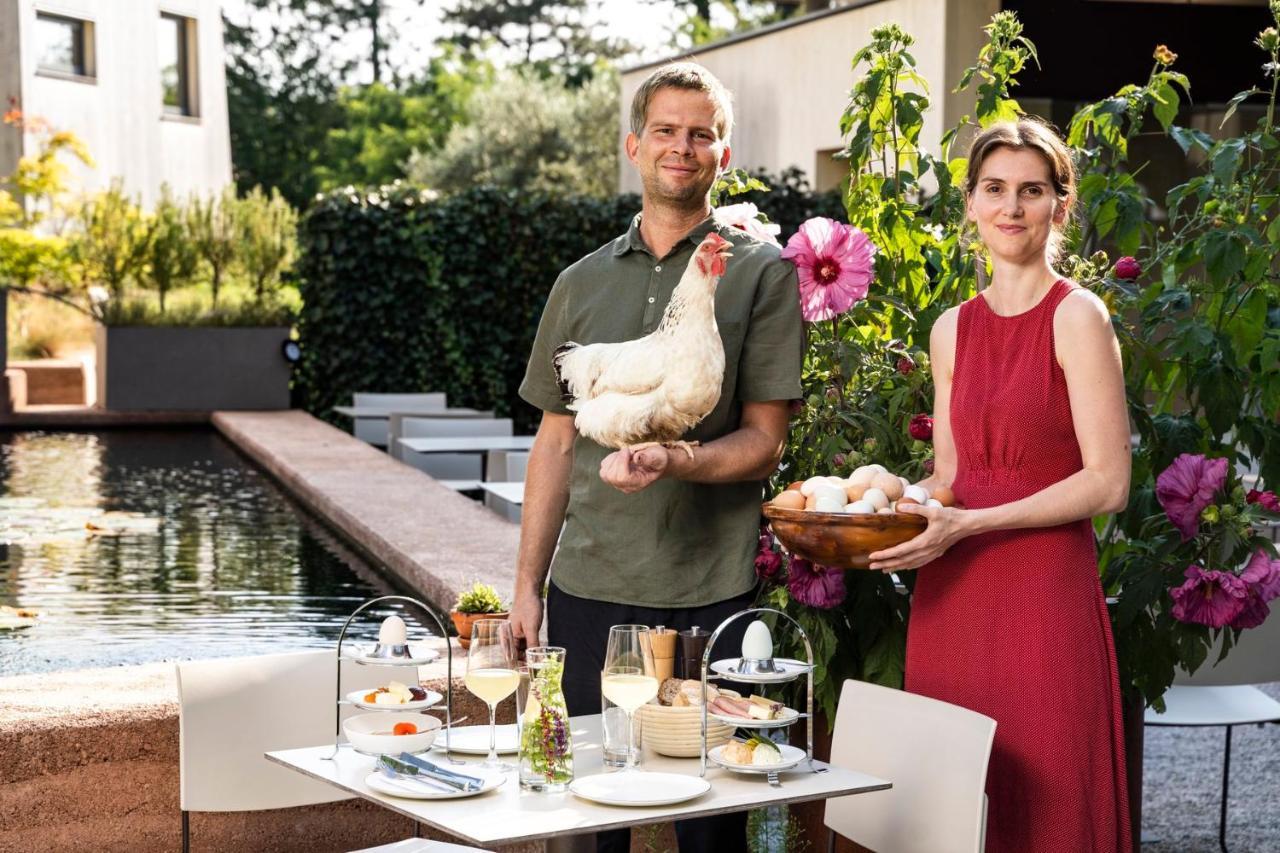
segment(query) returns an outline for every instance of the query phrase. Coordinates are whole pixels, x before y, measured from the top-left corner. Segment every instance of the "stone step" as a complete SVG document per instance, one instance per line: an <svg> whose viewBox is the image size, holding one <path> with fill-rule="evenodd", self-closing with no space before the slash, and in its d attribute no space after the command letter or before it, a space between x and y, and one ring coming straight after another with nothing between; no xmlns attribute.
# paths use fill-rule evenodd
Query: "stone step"
<svg viewBox="0 0 1280 853"><path fill-rule="evenodd" d="M8 361L6 372L21 371L26 377L26 394L25 405L86 405L86 365L79 361L47 359L32 361Z"/></svg>

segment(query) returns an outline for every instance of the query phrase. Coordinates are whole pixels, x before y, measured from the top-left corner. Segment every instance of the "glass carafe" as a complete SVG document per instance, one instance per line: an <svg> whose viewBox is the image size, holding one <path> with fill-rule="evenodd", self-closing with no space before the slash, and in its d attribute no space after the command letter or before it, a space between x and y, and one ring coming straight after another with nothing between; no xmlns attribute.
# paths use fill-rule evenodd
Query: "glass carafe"
<svg viewBox="0 0 1280 853"><path fill-rule="evenodd" d="M528 790L554 792L564 791L573 778L573 764L569 717L562 687L565 648L544 646L527 649L526 659L530 674L528 698L521 710L520 786Z"/></svg>

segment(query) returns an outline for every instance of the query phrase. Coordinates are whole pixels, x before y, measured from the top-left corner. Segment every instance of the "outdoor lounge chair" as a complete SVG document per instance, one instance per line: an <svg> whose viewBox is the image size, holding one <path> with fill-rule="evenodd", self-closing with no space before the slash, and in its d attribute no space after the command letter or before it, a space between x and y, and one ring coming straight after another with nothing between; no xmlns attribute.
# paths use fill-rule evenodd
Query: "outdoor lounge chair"
<svg viewBox="0 0 1280 853"><path fill-rule="evenodd" d="M1167 708L1162 714L1148 708L1143 719L1146 726L1192 727L1219 726L1225 727L1219 826L1219 847L1225 853L1227 847L1229 782L1232 733L1236 725L1280 723L1280 703L1253 685L1280 681L1280 618L1273 612L1259 627L1245 630L1222 664L1212 665L1219 653L1220 645L1210 650L1205 663L1192 676L1181 670L1175 675L1175 683L1163 696Z"/></svg>
<svg viewBox="0 0 1280 853"><path fill-rule="evenodd" d="M356 407L399 407L416 410L431 409L445 410L447 406L446 394L441 392L429 393L377 393L355 392L352 405ZM388 443L388 420L385 416L378 418L353 418L353 435L364 442L380 447L386 447Z"/></svg>
<svg viewBox="0 0 1280 853"><path fill-rule="evenodd" d="M833 850L836 833L879 853L981 853L985 842L985 781L997 722L991 718L945 702L855 680L844 681L833 733L830 764L892 780L891 790L827 800L824 819Z"/></svg>
<svg viewBox="0 0 1280 853"><path fill-rule="evenodd" d="M294 807L350 799L350 795L266 760L266 751L313 746L334 740L336 685L335 653L329 649L249 657L180 662L176 664L179 705L180 799L183 853L190 850L189 812L253 811ZM413 838L369 850L412 851L416 853L477 850L442 842ZM371 667L352 666L343 672L343 685L354 689L377 686L386 674Z"/></svg>

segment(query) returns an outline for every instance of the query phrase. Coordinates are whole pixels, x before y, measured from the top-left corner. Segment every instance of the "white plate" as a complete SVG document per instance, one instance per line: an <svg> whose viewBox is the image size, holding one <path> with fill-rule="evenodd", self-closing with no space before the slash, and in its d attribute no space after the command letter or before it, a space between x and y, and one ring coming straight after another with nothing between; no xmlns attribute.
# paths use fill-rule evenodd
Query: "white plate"
<svg viewBox="0 0 1280 853"><path fill-rule="evenodd" d="M622 771L611 773L604 773L575 779L569 786L569 790L580 798L607 805L638 807L658 806L679 803L694 799L710 790L710 782L700 777L669 773L638 771Z"/></svg>
<svg viewBox="0 0 1280 853"><path fill-rule="evenodd" d="M379 704L367 702L363 699L372 690L358 690L347 694L347 701L353 705L362 709L382 711L406 711L430 708L440 702L443 697L438 692L427 689L426 699L407 702L400 704Z"/></svg>
<svg viewBox="0 0 1280 853"><path fill-rule="evenodd" d="M483 787L474 791L437 791L422 787L401 785L377 771L372 772L365 780L365 784L372 790L389 796L424 800L453 799L477 796L500 786L506 781L507 773L500 771L490 771L481 767L467 766L458 768L457 772L483 779Z"/></svg>
<svg viewBox="0 0 1280 853"><path fill-rule="evenodd" d="M349 657L358 664L393 666L424 665L436 661L440 656L440 652L436 650L410 646L410 658L387 658L370 656L374 648L371 646L354 652Z"/></svg>
<svg viewBox="0 0 1280 853"><path fill-rule="evenodd" d="M779 718L764 720L753 718L732 716L718 713L708 710L708 716L725 723L742 728L755 728L759 729L784 727L790 725L801 715L794 709L784 707Z"/></svg>
<svg viewBox="0 0 1280 853"><path fill-rule="evenodd" d="M782 756L782 763L767 765L748 765L729 762L722 758L724 746L718 746L708 751L708 758L721 767L739 772L760 773L778 772L794 767L806 758L805 750L786 744L777 744Z"/></svg>
<svg viewBox="0 0 1280 853"><path fill-rule="evenodd" d="M452 728L450 738L450 751L463 754L487 755L489 748L489 725L474 725L472 726L456 726ZM496 726L496 751L501 754L517 753L519 749L517 725L513 724L505 724ZM445 750L446 731L441 730L433 744L434 749Z"/></svg>
<svg viewBox="0 0 1280 853"><path fill-rule="evenodd" d="M744 674L738 672L739 659L731 658L712 662L710 668L713 672L735 681L747 683L765 683L789 681L808 672L812 666L796 659L774 658L774 664L782 671L774 673L758 673Z"/></svg>

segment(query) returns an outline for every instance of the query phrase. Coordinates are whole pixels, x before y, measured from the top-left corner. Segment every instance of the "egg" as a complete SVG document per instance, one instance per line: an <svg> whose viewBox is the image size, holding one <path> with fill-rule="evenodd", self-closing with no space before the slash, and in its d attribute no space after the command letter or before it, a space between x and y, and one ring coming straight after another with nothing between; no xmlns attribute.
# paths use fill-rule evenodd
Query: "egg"
<svg viewBox="0 0 1280 853"><path fill-rule="evenodd" d="M869 487L867 484L850 484L846 486L845 491L847 500L852 503L861 499L866 491Z"/></svg>
<svg viewBox="0 0 1280 853"><path fill-rule="evenodd" d="M941 502L933 498L931 498L927 501L926 506L940 508L944 506Z"/></svg>
<svg viewBox="0 0 1280 853"><path fill-rule="evenodd" d="M909 505L918 505L921 503L912 498L905 495L893 504L896 512L898 507Z"/></svg>
<svg viewBox="0 0 1280 853"><path fill-rule="evenodd" d="M847 484L852 485L869 486L873 477L877 472L869 466L859 466L847 479Z"/></svg>
<svg viewBox="0 0 1280 853"><path fill-rule="evenodd" d="M844 511L853 514L872 514L876 511L874 506L865 500L857 500L847 504Z"/></svg>
<svg viewBox="0 0 1280 853"><path fill-rule="evenodd" d="M884 466L877 463L874 463L867 466L870 469L878 473L886 473L887 469Z"/></svg>
<svg viewBox="0 0 1280 853"><path fill-rule="evenodd" d="M930 495L928 491L922 487L917 485L909 485L904 488L903 499L910 499L913 503L923 504L929 499Z"/></svg>
<svg viewBox="0 0 1280 853"><path fill-rule="evenodd" d="M895 510L891 507L884 507L876 511L877 514L894 514Z"/></svg>
<svg viewBox="0 0 1280 853"><path fill-rule="evenodd" d="M871 482L871 486L882 491L891 501L896 500L902 496L903 492L903 486L898 477L886 472L881 472L876 475Z"/></svg>
<svg viewBox="0 0 1280 853"><path fill-rule="evenodd" d="M934 489L931 497L939 502L942 506L952 506L955 502L955 496L953 491L949 486L939 486Z"/></svg>
<svg viewBox="0 0 1280 853"><path fill-rule="evenodd" d="M831 485L825 476L816 476L808 479L803 482L800 489L801 493L807 497L811 496L815 488L820 485Z"/></svg>
<svg viewBox="0 0 1280 853"><path fill-rule="evenodd" d="M386 646L404 645L406 642L407 632L405 623L401 617L394 615L387 617L380 625L378 644Z"/></svg>
<svg viewBox="0 0 1280 853"><path fill-rule="evenodd" d="M803 481L795 481L787 486L787 491L800 491L803 485Z"/></svg>
<svg viewBox="0 0 1280 853"><path fill-rule="evenodd" d="M871 505L877 510L888 507L889 500L886 494L880 488L868 488L863 494L861 499Z"/></svg>
<svg viewBox="0 0 1280 853"><path fill-rule="evenodd" d="M846 481L844 478L834 475L830 475L825 478L831 484L842 488L846 485Z"/></svg>
<svg viewBox="0 0 1280 853"><path fill-rule="evenodd" d="M773 646L771 634L767 625L762 620L755 620L748 625L743 637L741 652L743 658L755 660L766 660L773 658Z"/></svg>
<svg viewBox="0 0 1280 853"><path fill-rule="evenodd" d="M828 495L815 496L813 510L819 512L842 512L846 503L842 493L840 497L835 497Z"/></svg>
<svg viewBox="0 0 1280 853"><path fill-rule="evenodd" d="M898 480L899 479L904 489L912 484L910 482L907 478L899 476Z"/></svg>
<svg viewBox="0 0 1280 853"><path fill-rule="evenodd" d="M775 507L784 509L799 510L804 510L806 503L806 498L797 491L787 490L776 496L771 503Z"/></svg>
<svg viewBox="0 0 1280 853"><path fill-rule="evenodd" d="M823 482L814 485L809 493L811 497L822 498L828 498L832 500L839 500L842 506L847 502L845 490L844 486L838 486L828 482Z"/></svg>

